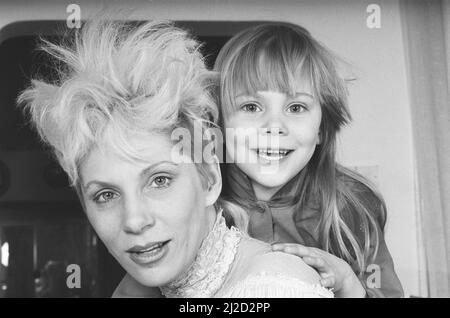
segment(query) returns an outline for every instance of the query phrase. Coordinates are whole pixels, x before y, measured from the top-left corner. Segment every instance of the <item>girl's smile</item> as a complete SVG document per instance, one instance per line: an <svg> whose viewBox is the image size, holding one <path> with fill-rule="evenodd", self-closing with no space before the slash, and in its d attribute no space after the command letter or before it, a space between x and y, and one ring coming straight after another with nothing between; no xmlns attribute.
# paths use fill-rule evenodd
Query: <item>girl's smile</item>
<svg viewBox="0 0 450 318"><path fill-rule="evenodd" d="M270 149L264 148L258 148L253 150L256 151L256 152L261 162L262 163L267 162L280 161L287 157L294 150L290 149L276 149L268 148Z"/></svg>

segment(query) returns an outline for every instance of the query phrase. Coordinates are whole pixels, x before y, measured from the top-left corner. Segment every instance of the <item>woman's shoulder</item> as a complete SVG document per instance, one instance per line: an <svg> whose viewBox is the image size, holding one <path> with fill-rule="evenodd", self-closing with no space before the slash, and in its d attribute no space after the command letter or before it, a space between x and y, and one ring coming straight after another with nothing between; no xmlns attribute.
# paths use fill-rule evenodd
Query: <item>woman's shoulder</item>
<svg viewBox="0 0 450 318"><path fill-rule="evenodd" d="M313 284L319 284L320 277L316 271L305 263L300 257L281 252L275 252L271 251L257 256L250 262L249 267L248 276L260 274L258 273L272 274L276 276L283 276L300 280L306 283Z"/></svg>
<svg viewBox="0 0 450 318"><path fill-rule="evenodd" d="M318 284L313 284L305 282L302 280L281 274L276 273L258 272L259 273L252 274L241 280L216 297L225 298L333 298L334 296L332 292Z"/></svg>
<svg viewBox="0 0 450 318"><path fill-rule="evenodd" d="M271 250L271 245L265 242L246 236L241 240L239 254L241 255L239 267L247 269L240 274L246 276L261 272L282 274L304 280L305 282L316 283L318 282L320 278L316 271L305 263L300 257L290 254Z"/></svg>
<svg viewBox="0 0 450 318"><path fill-rule="evenodd" d="M310 267L299 257L281 252L273 252L269 244L248 237L242 240L240 247L240 257L235 267L232 280L217 297L235 297L239 298L244 297L258 298L271 297L300 298L304 297L308 298L313 297L333 297L333 293L319 285L319 281L320 277L314 269Z"/></svg>
<svg viewBox="0 0 450 318"><path fill-rule="evenodd" d="M224 289L219 297L332 297L332 293L320 286L319 281L320 278L316 271L304 263L301 258L285 253L272 251L269 244L247 237L241 241L238 259L234 267L232 278Z"/></svg>

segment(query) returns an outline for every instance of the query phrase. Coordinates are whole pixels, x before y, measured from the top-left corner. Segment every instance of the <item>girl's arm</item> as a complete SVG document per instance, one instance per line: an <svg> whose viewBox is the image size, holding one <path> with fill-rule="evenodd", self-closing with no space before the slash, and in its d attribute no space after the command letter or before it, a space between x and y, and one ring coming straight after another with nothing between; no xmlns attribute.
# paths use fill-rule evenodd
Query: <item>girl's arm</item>
<svg viewBox="0 0 450 318"><path fill-rule="evenodd" d="M282 251L302 257L305 262L316 269L322 277L321 284L326 287L333 288L337 297L369 297L373 298L380 297L402 297L404 296L402 287L394 269L394 264L383 237L381 237L378 253L373 264L369 264L366 271L359 280L347 262L331 254L319 249L305 246L298 244L275 244L271 247L276 251Z"/></svg>
<svg viewBox="0 0 450 318"><path fill-rule="evenodd" d="M388 297L397 298L404 297L404 292L402 286L394 268L394 264L391 256L389 252L383 236L381 236L380 243L377 255L372 266L369 266L363 276L362 282L368 297L375 298L381 298Z"/></svg>

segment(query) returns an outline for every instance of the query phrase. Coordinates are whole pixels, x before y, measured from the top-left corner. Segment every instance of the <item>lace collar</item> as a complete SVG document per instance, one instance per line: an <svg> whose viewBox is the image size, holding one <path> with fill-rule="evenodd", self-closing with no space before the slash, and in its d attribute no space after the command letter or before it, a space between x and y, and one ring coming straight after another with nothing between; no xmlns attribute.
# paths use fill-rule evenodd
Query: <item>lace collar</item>
<svg viewBox="0 0 450 318"><path fill-rule="evenodd" d="M238 245L242 237L242 233L237 229L233 227L230 229L227 227L221 210L217 216L215 223L212 230L206 237L202 243L195 260L188 270L178 278L166 286L160 288L163 295L170 298L176 297L180 298L207 297L212 297L222 286L234 260L237 250Z"/></svg>

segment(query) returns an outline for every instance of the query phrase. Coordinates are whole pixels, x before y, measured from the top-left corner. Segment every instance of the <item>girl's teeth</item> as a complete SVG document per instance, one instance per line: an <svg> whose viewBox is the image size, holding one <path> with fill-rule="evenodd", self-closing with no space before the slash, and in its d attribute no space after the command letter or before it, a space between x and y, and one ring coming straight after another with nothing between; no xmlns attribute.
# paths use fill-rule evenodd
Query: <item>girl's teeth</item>
<svg viewBox="0 0 450 318"><path fill-rule="evenodd" d="M259 150L258 152L259 154L268 155L280 155L285 156L288 152L288 150Z"/></svg>
<svg viewBox="0 0 450 318"><path fill-rule="evenodd" d="M273 155L269 156L264 154L260 154L260 157L264 158L262 159L271 160L279 160L285 156L271 156Z"/></svg>
<svg viewBox="0 0 450 318"><path fill-rule="evenodd" d="M287 150L257 150L258 154L262 159L273 161L280 160L286 156L289 151Z"/></svg>

